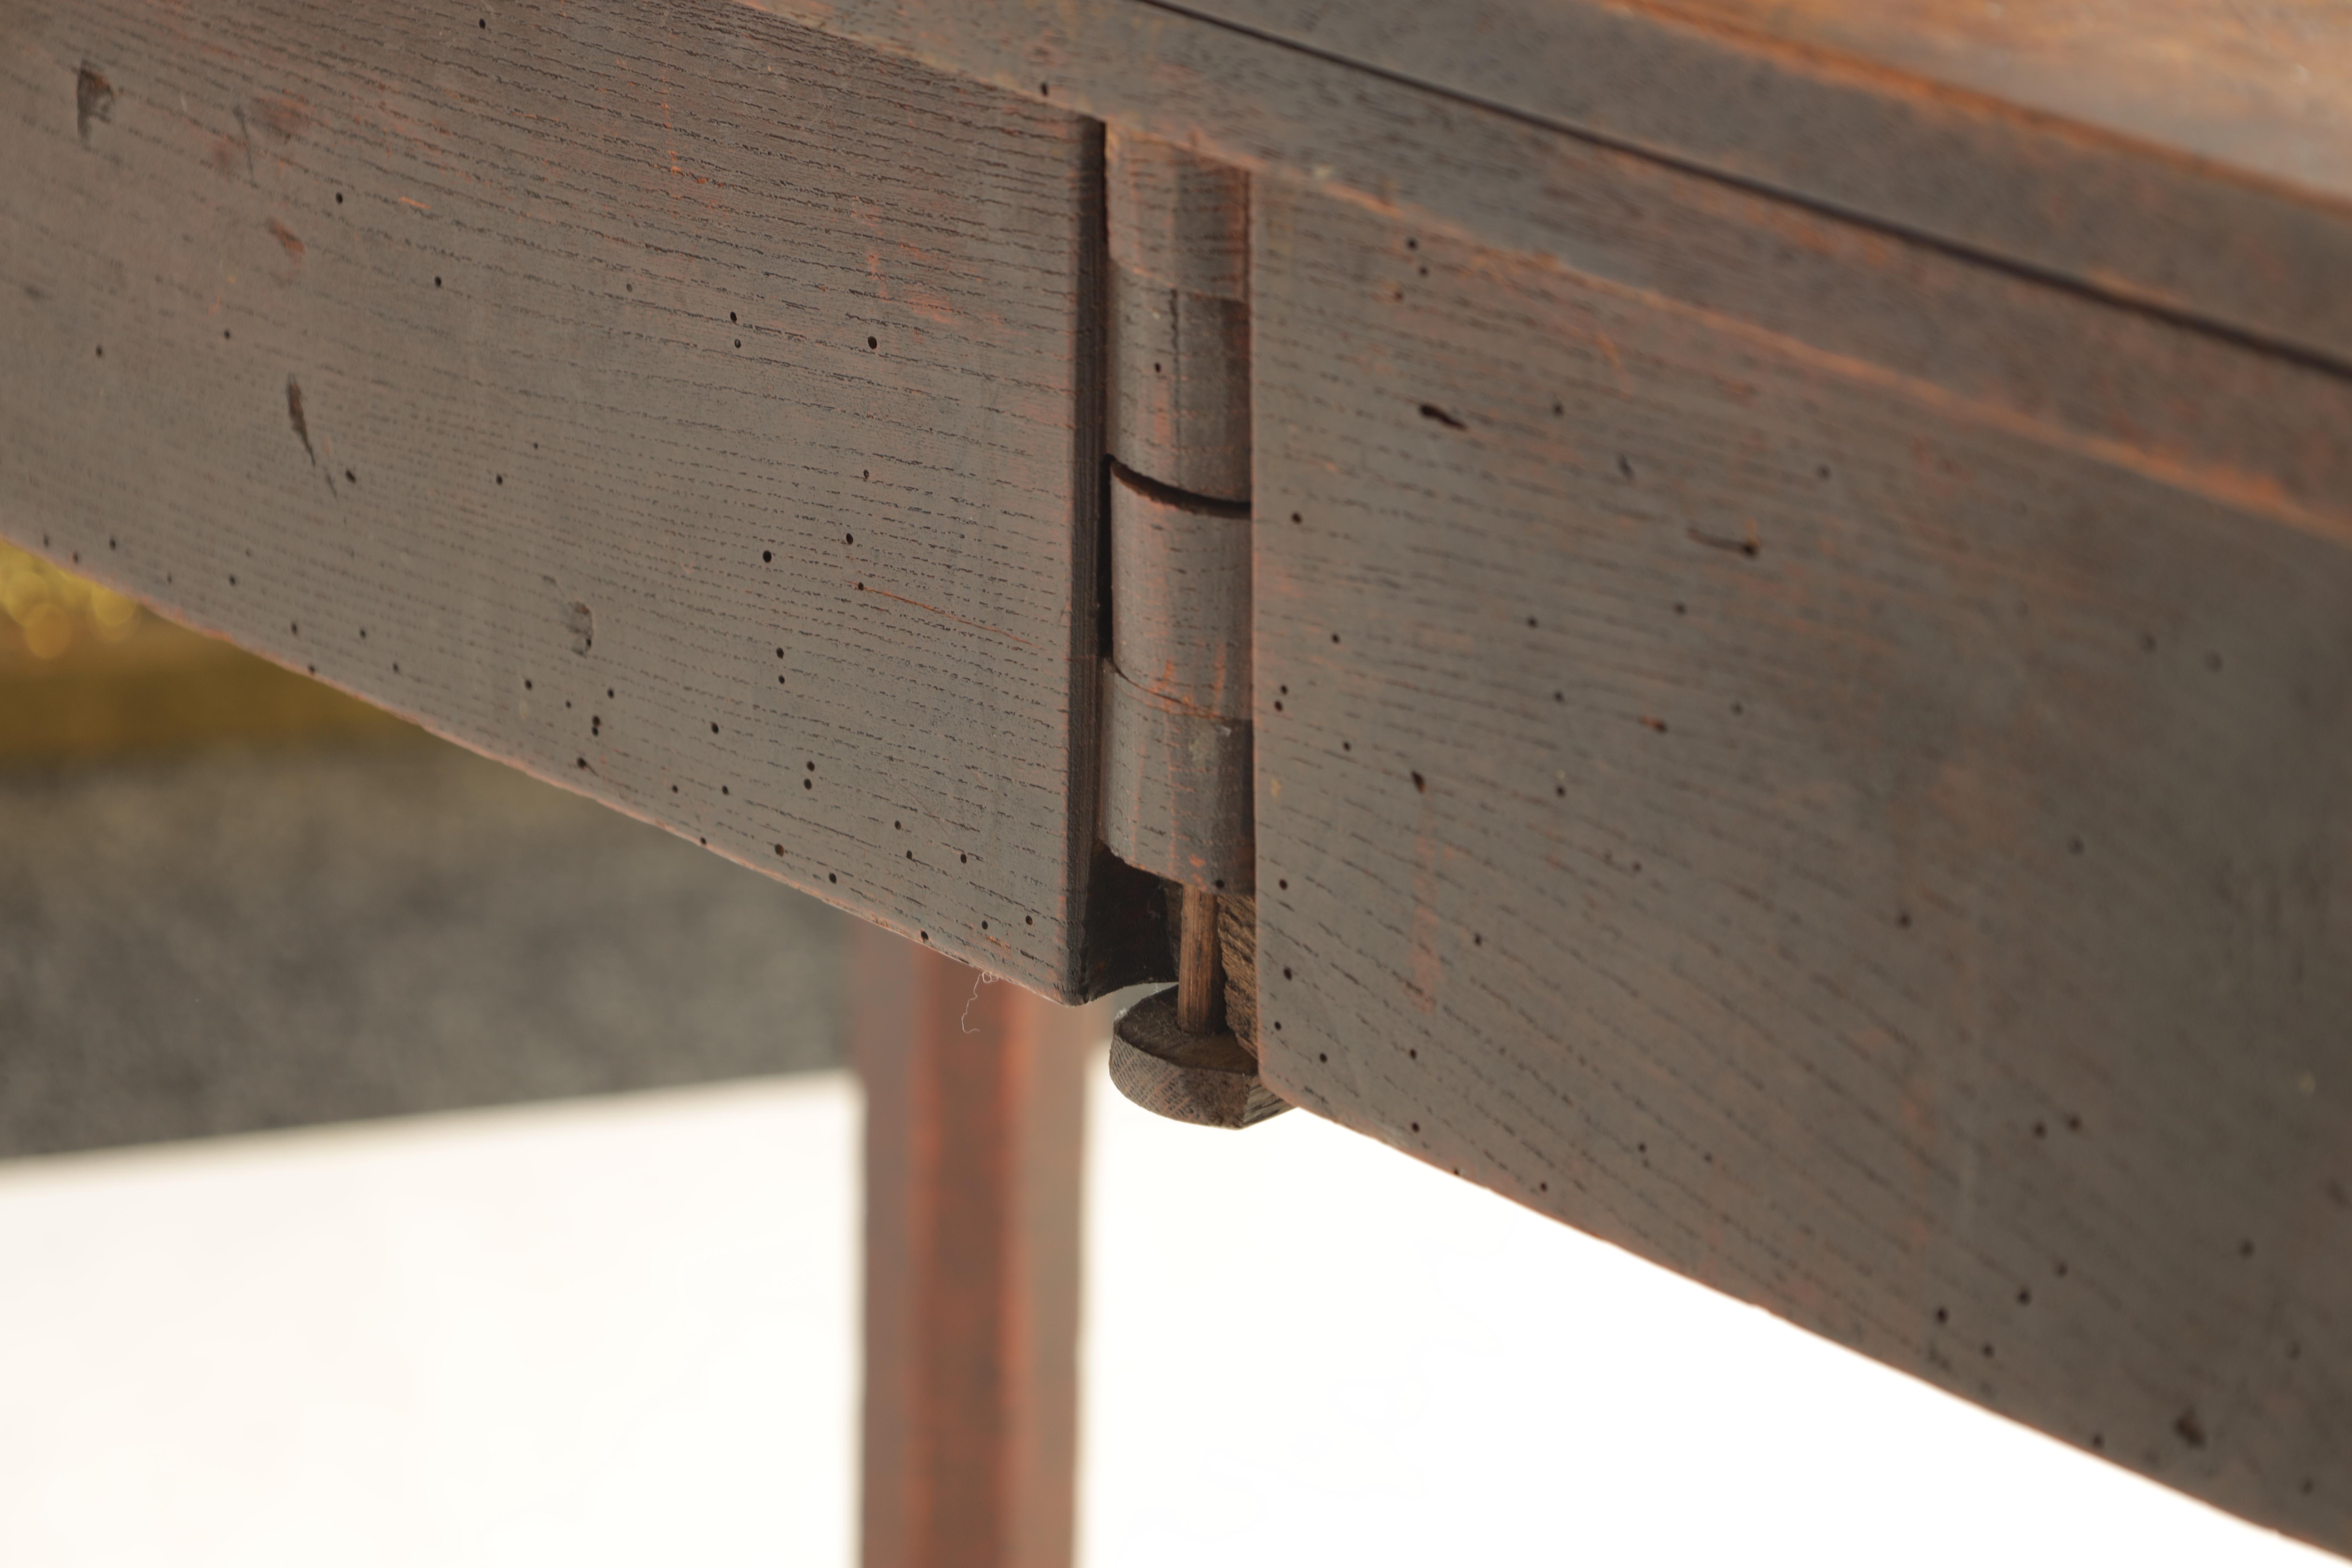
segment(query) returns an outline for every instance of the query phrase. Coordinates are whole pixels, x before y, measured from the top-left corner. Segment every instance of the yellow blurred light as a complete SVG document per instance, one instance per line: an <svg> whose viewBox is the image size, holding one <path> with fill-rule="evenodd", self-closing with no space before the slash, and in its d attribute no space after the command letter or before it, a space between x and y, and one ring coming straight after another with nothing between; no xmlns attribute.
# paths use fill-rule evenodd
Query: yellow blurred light
<svg viewBox="0 0 2352 1568"><path fill-rule="evenodd" d="M87 631L103 643L119 643L136 634L146 616L135 600L65 572L34 555L0 542L0 607L22 630L26 649L42 661L60 657Z"/></svg>
<svg viewBox="0 0 2352 1568"><path fill-rule="evenodd" d="M110 642L119 641L134 632L141 607L135 601L102 587L92 587L88 608L101 638Z"/></svg>
<svg viewBox="0 0 2352 1568"><path fill-rule="evenodd" d="M0 608L5 608L10 618L21 626L28 619L34 609L47 603L48 597L43 578L28 562L0 560Z"/></svg>
<svg viewBox="0 0 2352 1568"><path fill-rule="evenodd" d="M37 556L0 542L0 765L104 757L136 751L230 740L267 740L312 734L415 738L420 732L401 721L219 642L173 626L127 595L80 578Z"/></svg>
<svg viewBox="0 0 2352 1568"><path fill-rule="evenodd" d="M74 617L53 603L42 603L32 606L20 624L28 650L37 658L47 660L59 657L71 647L75 633Z"/></svg>

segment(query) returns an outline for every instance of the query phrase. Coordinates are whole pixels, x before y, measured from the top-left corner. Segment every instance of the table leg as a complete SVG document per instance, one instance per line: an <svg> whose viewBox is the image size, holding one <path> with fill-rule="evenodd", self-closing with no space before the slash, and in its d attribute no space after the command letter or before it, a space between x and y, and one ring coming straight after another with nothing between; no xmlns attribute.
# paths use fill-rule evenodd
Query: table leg
<svg viewBox="0 0 2352 1568"><path fill-rule="evenodd" d="M1066 1009L878 929L860 925L851 938L848 998L855 1057L866 1090L863 1563L871 1568L1068 1568L1073 1552L1084 1068L1100 1009Z"/></svg>

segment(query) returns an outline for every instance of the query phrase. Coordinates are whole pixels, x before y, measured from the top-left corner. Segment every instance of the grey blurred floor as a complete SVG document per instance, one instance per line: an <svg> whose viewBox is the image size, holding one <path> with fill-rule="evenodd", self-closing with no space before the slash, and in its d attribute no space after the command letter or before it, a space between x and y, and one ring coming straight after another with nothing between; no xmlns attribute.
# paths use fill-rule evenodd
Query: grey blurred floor
<svg viewBox="0 0 2352 1568"><path fill-rule="evenodd" d="M814 901L672 837L436 742L340 750L278 748L62 770L0 772L0 1155L42 1152L803 1070L840 1061L840 919Z"/></svg>

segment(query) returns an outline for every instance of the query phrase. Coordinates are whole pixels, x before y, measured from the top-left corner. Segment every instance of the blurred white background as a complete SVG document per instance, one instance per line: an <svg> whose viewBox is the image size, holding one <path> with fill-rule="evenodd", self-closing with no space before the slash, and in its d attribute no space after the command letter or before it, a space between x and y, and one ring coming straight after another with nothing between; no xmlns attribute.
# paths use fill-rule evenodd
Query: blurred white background
<svg viewBox="0 0 2352 1568"><path fill-rule="evenodd" d="M16 1568L536 1564L849 1564L854 1562L857 1093L845 1076L824 1074L0 1165L0 1562ZM1120 1100L1097 1073L1090 1149L1082 1556L1088 1568L1314 1563L1884 1564L2315 1563L2329 1561L1933 1392L1303 1114L1236 1135L1162 1123Z"/></svg>

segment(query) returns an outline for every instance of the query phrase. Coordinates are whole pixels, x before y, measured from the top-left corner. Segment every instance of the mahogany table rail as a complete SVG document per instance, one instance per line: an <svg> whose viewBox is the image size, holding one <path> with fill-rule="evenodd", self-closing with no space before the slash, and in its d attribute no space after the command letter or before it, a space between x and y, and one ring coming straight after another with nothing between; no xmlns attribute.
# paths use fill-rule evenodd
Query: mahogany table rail
<svg viewBox="0 0 2352 1568"><path fill-rule="evenodd" d="M11 0L0 23L0 534L154 605L821 897L940 956L902 985L926 998L951 958L1065 1004L1186 971L1174 1028L1242 1054L1163 1065L1171 1107L1244 1121L1281 1102L1333 1119L1971 1400L2256 1521L2352 1553L2352 13L2297 3L1482 0L1450 7L1274 0L403 0L362 11L292 0ZM894 1426L900 1504L868 1512L875 1561L1066 1561L1066 1432L1053 1417L1059 1286L1006 1306L1063 1219L1018 1179L1066 1094L1035 1056L1044 1009L992 988L1006 1052L987 1072L921 1043L877 1144L876 1183L940 1181L905 1142L942 1105L998 1185L958 1198L1003 1246L987 1312L908 1294L874 1308L1044 1381L1030 1414L990 1428L985 1393L900 1392L1013 1446L969 1464ZM918 1540L939 1497L1001 1483L987 1538ZM918 1193L875 1244L917 1253L971 1239Z"/></svg>

